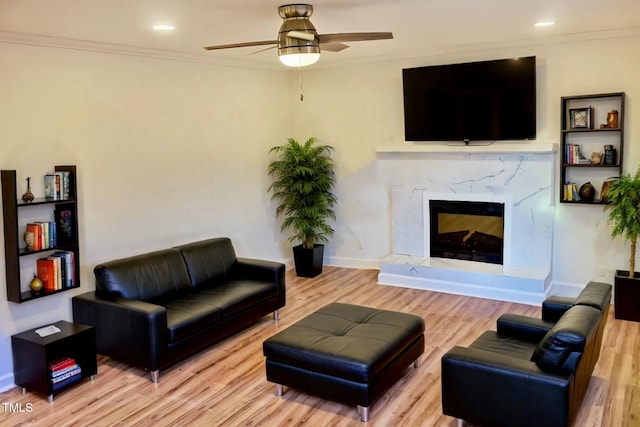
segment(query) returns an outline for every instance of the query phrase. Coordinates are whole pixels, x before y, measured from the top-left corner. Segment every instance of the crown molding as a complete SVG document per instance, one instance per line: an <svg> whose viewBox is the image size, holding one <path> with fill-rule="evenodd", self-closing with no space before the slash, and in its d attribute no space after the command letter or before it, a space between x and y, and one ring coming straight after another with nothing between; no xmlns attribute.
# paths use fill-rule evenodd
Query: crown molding
<svg viewBox="0 0 640 427"><path fill-rule="evenodd" d="M119 44L15 32L0 31L0 43L17 44L94 52L112 54L154 58L178 61L226 66L239 68L260 69L288 72L290 68L282 66L279 61L267 62L248 61L241 59L227 59L204 54L200 55L166 50ZM321 69L353 66L394 61L410 60L459 54L478 52L561 44L610 39L640 37L640 26L626 29L596 31L545 37L541 37L486 43L475 43L442 47L435 47L427 51L423 50L400 51L395 54L391 55L341 59L339 62L320 63L314 64L313 69Z"/></svg>
<svg viewBox="0 0 640 427"><path fill-rule="evenodd" d="M265 63L248 62L239 60L230 60L212 56L191 54L174 51L119 44L68 38L48 36L34 34L0 31L0 43L16 44L72 50L76 50L110 54L154 58L176 61L217 65L235 67L278 70L283 72L283 68L279 62L275 61L273 65Z"/></svg>

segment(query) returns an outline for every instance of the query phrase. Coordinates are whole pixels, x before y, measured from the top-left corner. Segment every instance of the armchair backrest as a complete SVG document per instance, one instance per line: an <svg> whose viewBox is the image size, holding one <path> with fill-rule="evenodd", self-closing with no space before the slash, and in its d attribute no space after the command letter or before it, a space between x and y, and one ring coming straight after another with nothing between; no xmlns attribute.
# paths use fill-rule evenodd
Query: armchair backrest
<svg viewBox="0 0 640 427"><path fill-rule="evenodd" d="M607 310L611 299L612 287L610 284L590 281L576 298L575 305L582 305L594 307L602 311Z"/></svg>
<svg viewBox="0 0 640 427"><path fill-rule="evenodd" d="M578 364L584 353L589 352L587 357L591 358L595 351L594 347L596 343L595 337L600 323L601 314L598 309L588 306L573 306L561 317L540 342L533 354L531 360L543 368L561 369L575 372Z"/></svg>

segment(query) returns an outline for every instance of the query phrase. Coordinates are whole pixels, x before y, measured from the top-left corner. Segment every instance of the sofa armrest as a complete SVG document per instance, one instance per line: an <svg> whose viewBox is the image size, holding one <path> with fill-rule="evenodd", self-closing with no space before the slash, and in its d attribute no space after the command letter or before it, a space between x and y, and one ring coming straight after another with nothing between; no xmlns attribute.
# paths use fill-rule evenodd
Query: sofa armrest
<svg viewBox="0 0 640 427"><path fill-rule="evenodd" d="M557 425L568 425L570 414L569 403L571 387L570 378L560 372L544 371L533 362L508 356L498 353L474 348L454 347L442 357L441 363L442 403L444 414L466 420L474 424L487 425L506 425L517 420L522 422L522 426Z"/></svg>
<svg viewBox="0 0 640 427"><path fill-rule="evenodd" d="M165 360L168 347L167 338L167 315L164 307L146 302L118 297L102 297L94 291L72 297L73 321L95 327L96 333L97 352L132 365L142 367L152 371L158 370Z"/></svg>
<svg viewBox="0 0 640 427"><path fill-rule="evenodd" d="M542 308L542 319L546 321L554 322L558 321L563 314L577 302L575 298L556 296L550 296L543 301Z"/></svg>
<svg viewBox="0 0 640 427"><path fill-rule="evenodd" d="M504 314L497 319L497 330L498 334L537 343L542 340L549 330L554 326L555 322L550 322L535 318L516 314Z"/></svg>
<svg viewBox="0 0 640 427"><path fill-rule="evenodd" d="M278 299L280 307L284 306L286 302L286 290L285 281L286 273L285 264L272 261L248 258L238 257L234 270L234 276L238 278L271 282L278 284Z"/></svg>

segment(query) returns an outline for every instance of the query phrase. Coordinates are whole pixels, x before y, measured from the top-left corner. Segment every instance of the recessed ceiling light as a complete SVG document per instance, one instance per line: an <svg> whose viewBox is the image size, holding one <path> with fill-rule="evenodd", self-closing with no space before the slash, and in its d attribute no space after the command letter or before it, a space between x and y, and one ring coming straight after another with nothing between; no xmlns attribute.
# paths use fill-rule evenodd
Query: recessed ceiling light
<svg viewBox="0 0 640 427"><path fill-rule="evenodd" d="M545 27L554 25L554 22L552 21L542 21L535 23L535 26L538 27Z"/></svg>
<svg viewBox="0 0 640 427"><path fill-rule="evenodd" d="M175 29L175 26L167 24L156 24L158 25L154 25L153 28L154 30L163 31L170 31Z"/></svg>

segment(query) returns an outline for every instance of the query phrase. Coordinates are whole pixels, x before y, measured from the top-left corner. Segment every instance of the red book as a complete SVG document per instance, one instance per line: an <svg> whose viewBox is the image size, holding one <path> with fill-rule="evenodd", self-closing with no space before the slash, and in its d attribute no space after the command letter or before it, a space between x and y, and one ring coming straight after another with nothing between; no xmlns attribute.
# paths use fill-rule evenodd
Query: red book
<svg viewBox="0 0 640 427"><path fill-rule="evenodd" d="M40 224L34 223L28 223L26 227L27 232L32 232L34 235L34 245L32 250L39 250L43 249L42 244L42 228Z"/></svg>
<svg viewBox="0 0 640 427"><path fill-rule="evenodd" d="M51 259L41 258L36 261L37 271L38 278L42 281L43 285L43 289L47 291L52 291L56 290L55 285L55 275L57 274L55 270L55 261Z"/></svg>
<svg viewBox="0 0 640 427"><path fill-rule="evenodd" d="M49 369L53 372L61 370L72 366L76 364L75 360L67 357L62 359L54 361L49 364Z"/></svg>

